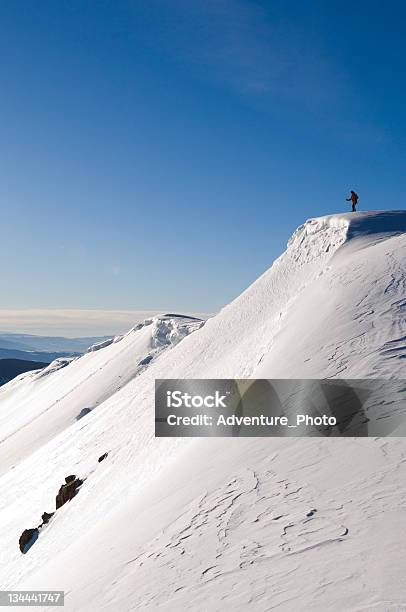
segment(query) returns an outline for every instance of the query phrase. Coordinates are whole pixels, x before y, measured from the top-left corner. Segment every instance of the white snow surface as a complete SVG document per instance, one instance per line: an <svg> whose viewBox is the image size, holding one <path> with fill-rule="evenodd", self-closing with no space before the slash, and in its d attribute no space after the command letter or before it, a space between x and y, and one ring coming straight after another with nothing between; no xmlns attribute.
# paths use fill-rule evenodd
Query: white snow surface
<svg viewBox="0 0 406 612"><path fill-rule="evenodd" d="M174 316L152 318L115 341L99 347L66 364L54 363L44 371L25 374L0 389L0 588L5 589L60 589L66 592L65 609L72 611L187 610L386 611L406 609L406 586L402 555L406 544L406 444L403 438L340 439L256 438L182 440L154 438L154 381L158 378L404 378L406 358L405 283L406 211L384 211L333 215L309 220L294 233L284 254L240 296L207 322ZM57 511L27 554L21 555L17 540L24 529L38 525L42 512L55 510L55 494L69 473L86 479L77 496ZM92 410L77 421L77 416L87 407ZM101 464L96 459L105 452L110 454Z"/></svg>

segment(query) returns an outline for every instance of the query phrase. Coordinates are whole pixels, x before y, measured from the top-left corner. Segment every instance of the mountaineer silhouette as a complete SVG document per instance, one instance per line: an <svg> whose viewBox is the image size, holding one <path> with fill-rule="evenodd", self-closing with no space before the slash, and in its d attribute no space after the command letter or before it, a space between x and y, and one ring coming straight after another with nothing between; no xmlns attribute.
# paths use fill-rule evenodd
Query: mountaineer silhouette
<svg viewBox="0 0 406 612"><path fill-rule="evenodd" d="M351 201L352 203L352 212L356 212L356 207L359 197L355 191L351 190L351 194L349 198L346 198L346 201Z"/></svg>

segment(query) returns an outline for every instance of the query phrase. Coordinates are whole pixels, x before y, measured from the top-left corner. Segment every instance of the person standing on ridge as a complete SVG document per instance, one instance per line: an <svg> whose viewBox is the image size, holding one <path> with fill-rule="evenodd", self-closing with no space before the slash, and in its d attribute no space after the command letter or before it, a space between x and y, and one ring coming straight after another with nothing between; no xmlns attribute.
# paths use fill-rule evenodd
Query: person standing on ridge
<svg viewBox="0 0 406 612"><path fill-rule="evenodd" d="M352 190L351 191L351 196L348 198L346 198L346 201L351 201L352 203L352 212L356 212L356 206L359 198L356 192Z"/></svg>

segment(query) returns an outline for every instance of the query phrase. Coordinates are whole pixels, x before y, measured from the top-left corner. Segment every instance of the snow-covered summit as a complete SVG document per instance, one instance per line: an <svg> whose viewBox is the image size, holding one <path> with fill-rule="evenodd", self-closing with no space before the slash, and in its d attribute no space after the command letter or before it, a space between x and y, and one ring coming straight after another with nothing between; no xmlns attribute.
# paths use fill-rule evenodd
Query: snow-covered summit
<svg viewBox="0 0 406 612"><path fill-rule="evenodd" d="M0 581L3 588L65 589L67 610L235 610L367 610L382 612L404 606L405 581L403 568L406 510L406 450L402 439L213 439L195 440L153 439L154 380L158 378L240 378L405 377L406 212L385 212L340 214L309 220L294 233L286 250L259 279L207 323L171 315L146 322L116 341L42 377L33 373L0 389L0 458L2 495L0 499ZM56 492L67 473L85 479L77 497L58 510L27 554L21 555L17 542L22 530L38 523L42 512L52 510ZM98 465L97 458L108 452L107 458Z"/></svg>
<svg viewBox="0 0 406 612"><path fill-rule="evenodd" d="M385 212L347 213L311 219L296 230L289 242L286 250L266 272L215 317L209 320L200 332L185 341L181 349L188 357L182 361L182 376L179 372L177 354L168 355L166 362L167 377L237 377L312 378L342 376L352 378L372 376L393 377L403 369L404 301L405 281L404 257L406 241L406 211ZM391 346L400 350L391 354L384 352Z"/></svg>

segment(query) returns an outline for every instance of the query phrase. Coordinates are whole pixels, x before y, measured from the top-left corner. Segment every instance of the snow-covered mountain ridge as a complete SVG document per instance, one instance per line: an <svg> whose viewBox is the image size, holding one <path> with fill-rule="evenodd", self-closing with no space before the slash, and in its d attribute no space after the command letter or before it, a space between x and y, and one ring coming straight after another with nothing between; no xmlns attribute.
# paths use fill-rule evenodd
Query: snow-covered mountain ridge
<svg viewBox="0 0 406 612"><path fill-rule="evenodd" d="M370 213L350 213L311 219L297 230L289 242L287 249L260 278L216 316L209 320L199 333L187 339L179 349L189 354L182 364L183 372L179 374L175 352L167 357L167 377L261 378L313 378L343 376L350 378L373 376L393 377L401 366L405 283L404 252L406 237L406 213L401 211ZM387 346L400 347L400 352L388 361Z"/></svg>
<svg viewBox="0 0 406 612"><path fill-rule="evenodd" d="M107 345L48 373L27 374L0 389L0 456L2 495L0 499L0 583L3 588L65 589L67 610L246 610L370 610L386 612L404 604L405 580L402 565L406 511L406 449L403 439L214 439L196 440L154 439L153 407L155 378L240 378L405 377L405 284L406 215L405 211L341 214L309 220L295 232L285 253L247 290L206 323L172 317L156 319ZM18 539L23 529L37 525L42 512L54 510L56 492L68 473L86 479L77 496L57 511L26 556L19 553ZM78 414L87 407L93 409L77 421ZM99 465L96 459L107 451L109 456Z"/></svg>
<svg viewBox="0 0 406 612"><path fill-rule="evenodd" d="M126 334L90 347L86 354L78 358L54 360L46 369L23 374L0 389L0 472L3 472L16 461L16 448L20 459L26 453L30 453L74 422L82 410L86 409L90 412L115 394L137 376L167 348L174 346L188 334L202 326L204 322L198 319L186 317L171 318L164 315L147 320L137 325Z"/></svg>

